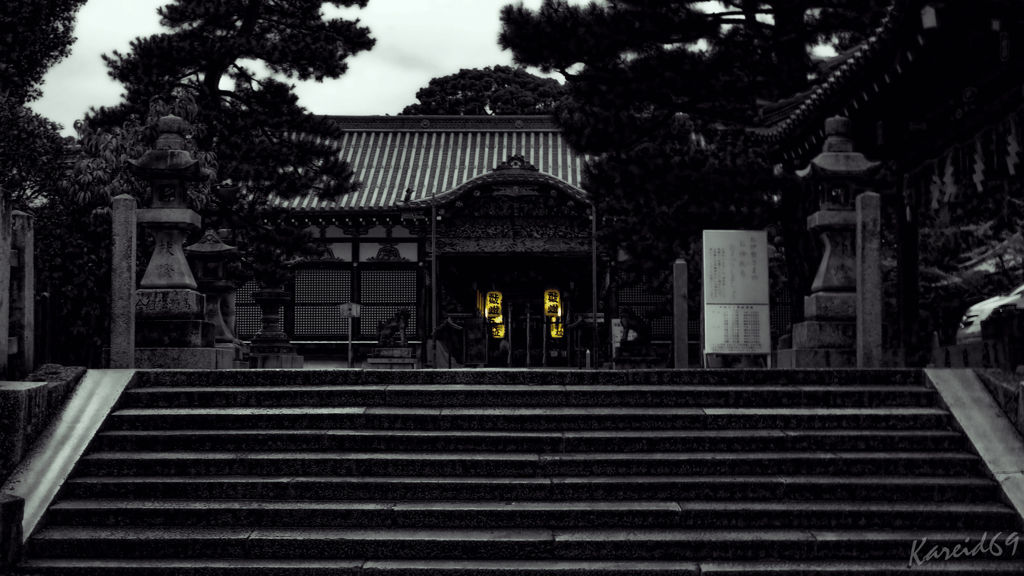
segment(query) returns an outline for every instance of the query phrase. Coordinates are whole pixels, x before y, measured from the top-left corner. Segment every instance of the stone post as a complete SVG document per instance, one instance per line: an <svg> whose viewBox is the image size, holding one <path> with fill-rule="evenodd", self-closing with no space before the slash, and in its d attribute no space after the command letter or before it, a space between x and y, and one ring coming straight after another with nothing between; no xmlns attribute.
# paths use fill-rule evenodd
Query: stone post
<svg viewBox="0 0 1024 576"><path fill-rule="evenodd" d="M0 379L6 379L9 358L10 292L11 268L11 212L12 208L11 203L6 197L4 191L0 188Z"/></svg>
<svg viewBox="0 0 1024 576"><path fill-rule="evenodd" d="M868 192L856 196L856 231L857 327L857 368L877 368L881 366L882 346L882 288L880 242L881 229L880 194Z"/></svg>
<svg viewBox="0 0 1024 576"><path fill-rule="evenodd" d="M159 136L154 146L137 161L129 161L131 171L138 177L152 184L152 202L149 208L138 211L136 220L154 236L154 251L136 294L136 345L135 363L137 368L184 368L207 369L231 367L233 356L231 351L214 348L214 325L205 321L205 298L196 290L197 284L184 256L183 244L189 231L199 229L200 216L186 206L187 184L204 180L198 163L185 148L184 120L171 114L158 119Z"/></svg>
<svg viewBox="0 0 1024 576"><path fill-rule="evenodd" d="M111 324L110 357L109 367L117 369L134 368L135 354L135 327L136 243L137 235L135 198L125 193L113 198L112 247Z"/></svg>
<svg viewBox="0 0 1024 576"><path fill-rule="evenodd" d="M17 251L17 258L12 258L12 265L16 266L11 273L11 291L9 328L11 335L17 338L16 349L9 349L9 362L8 369L10 378L21 378L31 373L35 368L35 289L33 216L20 211L12 211L12 257Z"/></svg>
<svg viewBox="0 0 1024 576"><path fill-rule="evenodd" d="M805 321L792 326L792 348L778 350L779 368L813 367L822 368L853 367L857 365L858 338L856 233L858 220L853 201L872 180L882 164L871 161L855 151L850 135L850 121L842 116L826 120L826 138L822 153L815 157L807 168L796 173L807 185L809 192L818 195L819 210L807 218L808 230L819 235L823 245L823 256L811 288L811 295L804 297ZM880 315L872 320L881 323Z"/></svg>
<svg viewBox="0 0 1024 576"><path fill-rule="evenodd" d="M673 265L673 280L674 330L674 365L676 369L685 369L689 367L688 346L688 271L686 259L676 259Z"/></svg>

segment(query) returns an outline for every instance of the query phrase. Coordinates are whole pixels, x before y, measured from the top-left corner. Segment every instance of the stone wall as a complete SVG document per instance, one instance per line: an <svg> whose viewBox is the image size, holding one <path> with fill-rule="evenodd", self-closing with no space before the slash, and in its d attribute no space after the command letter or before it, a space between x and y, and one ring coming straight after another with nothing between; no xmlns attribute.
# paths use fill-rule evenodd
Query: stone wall
<svg viewBox="0 0 1024 576"><path fill-rule="evenodd" d="M85 375L86 369L82 367L65 367L47 363L22 381L14 382L0 382L0 432L0 485L6 480L43 431L61 409L65 401Z"/></svg>

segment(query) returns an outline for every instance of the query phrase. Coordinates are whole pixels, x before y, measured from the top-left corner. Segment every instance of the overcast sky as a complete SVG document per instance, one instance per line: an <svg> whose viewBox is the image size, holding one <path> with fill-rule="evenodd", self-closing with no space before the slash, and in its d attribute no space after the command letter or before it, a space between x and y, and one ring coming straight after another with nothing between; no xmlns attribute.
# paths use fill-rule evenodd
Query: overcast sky
<svg viewBox="0 0 1024 576"><path fill-rule="evenodd" d="M301 104L313 113L341 115L371 115L398 114L407 105L416 102L415 93L433 78L457 72L461 69L511 64L511 53L500 49L497 43L500 7L516 0L370 0L365 9L337 9L325 5L325 14L358 17L377 41L375 48L349 60L350 70L339 79L321 83L294 81ZM113 105L119 103L122 87L108 77L100 55L115 50L126 52L132 39L162 32L155 9L169 0L89 0L79 13L75 33L77 39L70 56L50 69L44 79L42 98L30 105L33 109L63 126L62 135L74 135L73 123L84 116L90 106ZM538 8L542 0L522 0L527 7ZM571 0L582 5L585 0Z"/></svg>

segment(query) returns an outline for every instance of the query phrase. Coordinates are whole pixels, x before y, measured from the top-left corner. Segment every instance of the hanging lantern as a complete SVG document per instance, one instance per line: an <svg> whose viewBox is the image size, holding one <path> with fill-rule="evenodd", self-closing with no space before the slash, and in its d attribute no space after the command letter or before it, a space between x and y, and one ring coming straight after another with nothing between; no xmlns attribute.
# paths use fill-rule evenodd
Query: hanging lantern
<svg viewBox="0 0 1024 576"><path fill-rule="evenodd" d="M494 338L505 338L505 325L501 316L496 318L492 319L492 334Z"/></svg>
<svg viewBox="0 0 1024 576"><path fill-rule="evenodd" d="M550 336L553 338L562 338L564 335L564 326L561 320L560 316L556 317L551 317L550 320L551 321L550 328Z"/></svg>
<svg viewBox="0 0 1024 576"><path fill-rule="evenodd" d="M500 318L502 314L501 307L502 293L497 291L491 291L487 293L486 300L486 317L493 320L495 318Z"/></svg>
<svg viewBox="0 0 1024 576"><path fill-rule="evenodd" d="M557 289L549 289L544 291L544 315L551 317L561 316L561 309L560 294Z"/></svg>

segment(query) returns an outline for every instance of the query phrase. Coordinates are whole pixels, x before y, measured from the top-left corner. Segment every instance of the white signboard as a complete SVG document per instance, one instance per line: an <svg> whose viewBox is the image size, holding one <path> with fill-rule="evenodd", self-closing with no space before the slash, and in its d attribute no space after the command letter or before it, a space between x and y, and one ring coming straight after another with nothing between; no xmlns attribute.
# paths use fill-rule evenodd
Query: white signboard
<svg viewBox="0 0 1024 576"><path fill-rule="evenodd" d="M703 248L704 354L769 354L771 350L768 282L767 233L763 231L734 231L708 230L703 233Z"/></svg>

